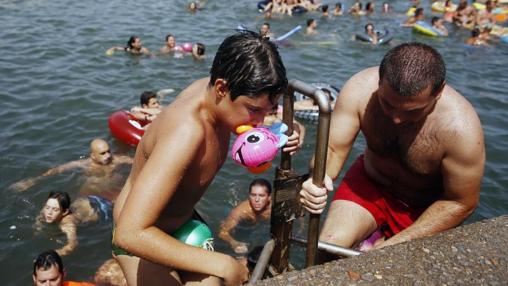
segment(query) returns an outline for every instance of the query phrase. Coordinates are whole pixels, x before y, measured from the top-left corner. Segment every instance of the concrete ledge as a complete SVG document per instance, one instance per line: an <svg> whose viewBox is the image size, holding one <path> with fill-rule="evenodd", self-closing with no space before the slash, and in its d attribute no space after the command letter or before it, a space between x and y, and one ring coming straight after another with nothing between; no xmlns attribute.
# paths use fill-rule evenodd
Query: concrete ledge
<svg viewBox="0 0 508 286"><path fill-rule="evenodd" d="M387 285L508 285L508 215L463 226L442 233L432 237L424 238L370 252L357 257L339 260L316 266L300 271L295 271L270 279L260 281L255 285Z"/></svg>

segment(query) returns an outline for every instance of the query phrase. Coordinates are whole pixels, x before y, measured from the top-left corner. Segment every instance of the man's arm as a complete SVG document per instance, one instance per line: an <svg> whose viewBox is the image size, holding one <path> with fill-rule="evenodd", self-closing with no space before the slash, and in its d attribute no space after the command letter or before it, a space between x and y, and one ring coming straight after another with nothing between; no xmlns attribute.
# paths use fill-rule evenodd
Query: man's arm
<svg viewBox="0 0 508 286"><path fill-rule="evenodd" d="M360 102L364 100L362 94L366 93L366 82L371 78L373 73L377 73L377 68L370 68L355 75L344 85L336 101L334 109L332 113L326 163L326 174L324 182L325 187L316 186L312 183L312 179L307 180L303 185L303 189L300 193L301 197L301 201L309 212L314 213L321 213L325 208L327 201L327 192L332 191L333 187L332 181L337 178L360 130ZM313 170L314 159L312 159L310 165Z"/></svg>
<svg viewBox="0 0 508 286"><path fill-rule="evenodd" d="M114 240L115 244L139 257L162 265L166 265L180 270L206 274L224 278L227 285L230 280L237 281L246 269L232 257L216 252L212 252L188 245L167 234L163 230L156 226L157 221L174 197L178 187L203 144L205 139L203 127L194 122L188 122L172 128L171 133L160 137L154 147L150 156L134 181L128 197L116 222L116 228Z"/></svg>
<svg viewBox="0 0 508 286"><path fill-rule="evenodd" d="M36 184L37 182L46 177L55 175L72 169L80 167L84 168L86 166L87 160L80 160L72 161L54 168L48 170L39 176L26 179L16 182L9 186L9 189L20 192L25 191L29 188Z"/></svg>
<svg viewBox="0 0 508 286"><path fill-rule="evenodd" d="M441 173L442 173L444 193L442 197L427 208L419 218L409 227L376 247L378 248L422 237L436 234L454 227L460 224L474 211L478 204L479 200L481 182L483 175L485 160L485 151L483 133L479 120L476 114L473 112L466 112L464 116L466 123L456 128L457 137L450 141L445 155L442 161Z"/></svg>
<svg viewBox="0 0 508 286"><path fill-rule="evenodd" d="M222 222L219 233L219 237L223 240L227 242L235 252L240 254L243 253L247 253L248 249L247 244L236 240L232 237L231 232L241 221L247 218L247 212L250 211L250 207L248 201L242 201L238 206L233 209L225 221Z"/></svg>

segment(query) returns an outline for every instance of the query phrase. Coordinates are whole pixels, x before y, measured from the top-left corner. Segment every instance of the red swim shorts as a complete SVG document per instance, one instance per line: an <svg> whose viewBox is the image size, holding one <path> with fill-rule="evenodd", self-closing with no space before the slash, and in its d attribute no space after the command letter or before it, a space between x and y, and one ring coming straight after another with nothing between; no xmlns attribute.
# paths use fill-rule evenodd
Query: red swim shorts
<svg viewBox="0 0 508 286"><path fill-rule="evenodd" d="M411 207L399 200L395 198L391 195L381 191L379 187L369 177L365 171L364 166L363 154L356 159L353 165L349 169L334 195L333 200L345 200L354 202L361 206L370 212L375 219L379 229L383 230L385 236L390 237L400 232L409 226L421 215L425 208L417 208Z"/></svg>

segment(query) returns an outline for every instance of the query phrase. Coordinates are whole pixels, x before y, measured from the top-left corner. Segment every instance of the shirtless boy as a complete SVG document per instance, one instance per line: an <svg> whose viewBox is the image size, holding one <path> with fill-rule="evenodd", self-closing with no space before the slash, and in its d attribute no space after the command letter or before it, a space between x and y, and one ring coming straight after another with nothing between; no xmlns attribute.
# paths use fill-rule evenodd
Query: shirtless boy
<svg viewBox="0 0 508 286"><path fill-rule="evenodd" d="M379 67L368 68L354 75L343 87L332 114L325 181L325 187L317 187L310 181L305 181L301 194L303 203L311 213L321 213L327 202L327 192L332 190L332 180L337 178L344 165L359 131L364 134L367 144L365 151L350 168L335 194L320 236L320 240L345 247L352 247L380 228L388 239L375 247L381 247L435 234L459 225L474 211L478 203L485 160L483 133L479 118L471 104L461 95L445 82L446 69L441 55L431 47L420 43L407 43L395 47L386 54Z"/></svg>
<svg viewBox="0 0 508 286"><path fill-rule="evenodd" d="M285 92L288 85L284 66L275 45L257 33L245 31L233 35L225 39L218 49L208 78L199 79L186 88L156 119L144 135L137 149L131 173L115 204L114 217L116 226L113 239L113 248L122 250L114 253L124 272L129 285L178 285L190 283L213 285L239 285L247 280L248 269L233 257L184 244L170 235L192 217L195 206L227 158L231 132L241 125L257 125L262 123L265 115L277 102L279 96ZM294 132L284 150L291 153L296 151L298 144L298 134Z"/></svg>

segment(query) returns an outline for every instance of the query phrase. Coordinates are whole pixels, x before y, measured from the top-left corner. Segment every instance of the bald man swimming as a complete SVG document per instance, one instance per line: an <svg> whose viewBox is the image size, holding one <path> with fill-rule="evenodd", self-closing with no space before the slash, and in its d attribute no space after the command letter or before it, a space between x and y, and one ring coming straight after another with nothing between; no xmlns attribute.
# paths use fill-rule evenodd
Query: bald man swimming
<svg viewBox="0 0 508 286"><path fill-rule="evenodd" d="M122 181L116 170L121 164L132 164L132 158L122 155L113 155L110 150L109 144L103 139L96 138L91 141L90 146L90 154L89 158L72 161L50 169L39 176L22 180L11 185L9 188L21 192L28 189L44 178L62 173L70 170L79 168L84 170L87 179L85 183L81 188L80 195L99 195L114 202L118 193L113 191L114 183L118 182L118 189L121 187Z"/></svg>

